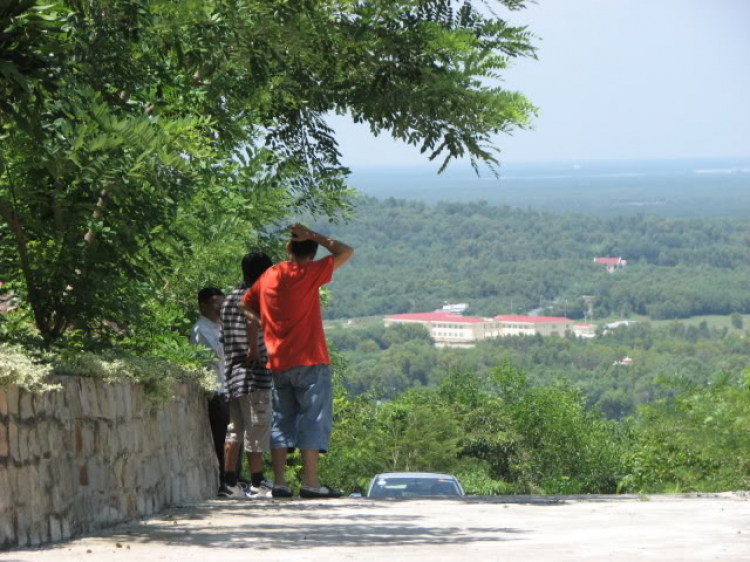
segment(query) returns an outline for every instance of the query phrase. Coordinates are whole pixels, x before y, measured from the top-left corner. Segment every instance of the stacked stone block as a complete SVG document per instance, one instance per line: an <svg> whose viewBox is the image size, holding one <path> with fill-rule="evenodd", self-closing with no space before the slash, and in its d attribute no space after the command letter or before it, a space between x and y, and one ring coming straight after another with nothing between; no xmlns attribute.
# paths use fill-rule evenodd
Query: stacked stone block
<svg viewBox="0 0 750 562"><path fill-rule="evenodd" d="M205 393L196 385L185 383L179 385L176 397L164 405L154 406L146 398L140 386L123 383L107 384L89 378L67 377L52 381L62 384L62 390L35 394L13 386L0 388L0 549L59 541L103 527L150 515L168 507L201 500L216 495L218 469L209 426Z"/></svg>

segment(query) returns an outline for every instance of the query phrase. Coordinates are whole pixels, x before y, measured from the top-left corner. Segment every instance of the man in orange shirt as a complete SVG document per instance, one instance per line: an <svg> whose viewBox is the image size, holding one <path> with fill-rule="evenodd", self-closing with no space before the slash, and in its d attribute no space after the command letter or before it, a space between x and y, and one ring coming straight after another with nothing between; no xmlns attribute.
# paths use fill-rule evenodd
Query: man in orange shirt
<svg viewBox="0 0 750 562"><path fill-rule="evenodd" d="M291 497L291 492L285 481L285 471L288 448L299 447L303 462L303 481L299 496L313 498L341 497L341 492L320 484L317 473L320 452L328 450L333 414L333 398L330 361L323 329L319 292L320 287L330 282L334 272L352 257L354 249L344 243L328 238L301 225L295 225L291 227L292 240L287 244L288 261L280 263L266 271L245 295L241 307L248 318L251 329L263 329L269 359L268 364L274 379L273 404L274 416L271 437L272 459L275 477L273 497ZM314 259L320 244L332 254L318 261Z"/></svg>

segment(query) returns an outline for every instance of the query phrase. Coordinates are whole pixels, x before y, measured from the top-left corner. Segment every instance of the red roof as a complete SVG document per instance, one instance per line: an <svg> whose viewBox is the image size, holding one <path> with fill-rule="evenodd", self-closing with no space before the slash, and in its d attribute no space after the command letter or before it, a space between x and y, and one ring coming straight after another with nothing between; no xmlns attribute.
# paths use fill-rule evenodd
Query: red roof
<svg viewBox="0 0 750 562"><path fill-rule="evenodd" d="M399 320L406 321L429 322L441 322L464 323L481 323L486 321L480 318L466 317L457 314L442 312L431 312L427 313L419 313L397 314L386 317L386 320Z"/></svg>
<svg viewBox="0 0 750 562"><path fill-rule="evenodd" d="M572 320L564 317L555 317L533 316L509 315L499 315L494 317L495 321L507 322L526 323L538 324L539 323L562 323L573 322Z"/></svg>
<svg viewBox="0 0 750 562"><path fill-rule="evenodd" d="M615 258L611 257L600 257L598 258L594 258L594 262L606 265L619 265L623 259L619 257Z"/></svg>

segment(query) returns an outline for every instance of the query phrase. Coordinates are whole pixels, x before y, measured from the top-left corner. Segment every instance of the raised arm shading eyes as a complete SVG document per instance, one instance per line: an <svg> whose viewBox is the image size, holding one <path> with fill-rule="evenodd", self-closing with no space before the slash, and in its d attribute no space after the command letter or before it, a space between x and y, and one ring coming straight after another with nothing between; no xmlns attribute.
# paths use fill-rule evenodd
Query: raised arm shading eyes
<svg viewBox="0 0 750 562"><path fill-rule="evenodd" d="M292 240L296 241L313 240L322 246L332 254L334 262L334 271L346 263L354 254L354 249L346 244L332 238L328 238L300 224L296 224L290 227Z"/></svg>

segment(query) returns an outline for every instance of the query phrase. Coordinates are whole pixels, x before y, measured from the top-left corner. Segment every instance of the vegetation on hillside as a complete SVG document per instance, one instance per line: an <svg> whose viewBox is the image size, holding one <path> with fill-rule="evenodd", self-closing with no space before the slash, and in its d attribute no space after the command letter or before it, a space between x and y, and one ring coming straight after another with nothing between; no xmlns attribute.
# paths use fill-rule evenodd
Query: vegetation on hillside
<svg viewBox="0 0 750 562"><path fill-rule="evenodd" d="M425 329L418 325L374 326L369 328L328 330L329 338L350 364L350 373L344 383L351 396L366 395L376 399L393 399L408 389L437 385L453 370L470 371L486 381L497 365L507 362L525 372L533 386L546 386L560 383L579 390L587 406L612 419L620 419L633 414L638 405L674 395L673 382L705 385L718 373L729 373L732 381L738 382L742 370L750 364L750 339L744 334L731 334L726 330L711 329L706 325L688 326L675 322L664 327L654 328L646 323L618 329L594 339L581 339L574 337L508 337L482 341L470 349L435 348ZM616 365L627 355L635 361L632 365Z"/></svg>
<svg viewBox="0 0 750 562"><path fill-rule="evenodd" d="M435 310L445 302L469 302L469 314L493 316L498 314L523 313L544 306L544 314L583 318L587 308L582 296L594 296L594 318L640 314L656 319L686 318L694 315L750 313L750 223L739 219L667 219L649 216L606 218L573 214L556 214L488 205L482 202L428 204L420 202L391 199L381 201L365 197L357 199L355 218L348 224L336 228L336 234L358 248L352 267L342 270L333 284L335 295L326 313L330 319ZM594 257L623 257L629 266L610 275L602 265L593 263Z"/></svg>
<svg viewBox="0 0 750 562"><path fill-rule="evenodd" d="M411 470L451 472L459 476L469 494L535 493L558 494L601 493L641 493L743 490L750 488L750 374L746 370L739 379L719 374L710 385L683 384L674 388L674 396L640 406L634 416L621 421L607 420L599 413L586 407L582 394L569 386L557 384L533 386L524 371L505 362L492 369L488 377L480 377L470 370L451 370L436 386L413 388L385 403L362 396L351 399L341 386L337 401L332 452L321 461L324 478L349 490L363 489L372 476L381 472Z"/></svg>

